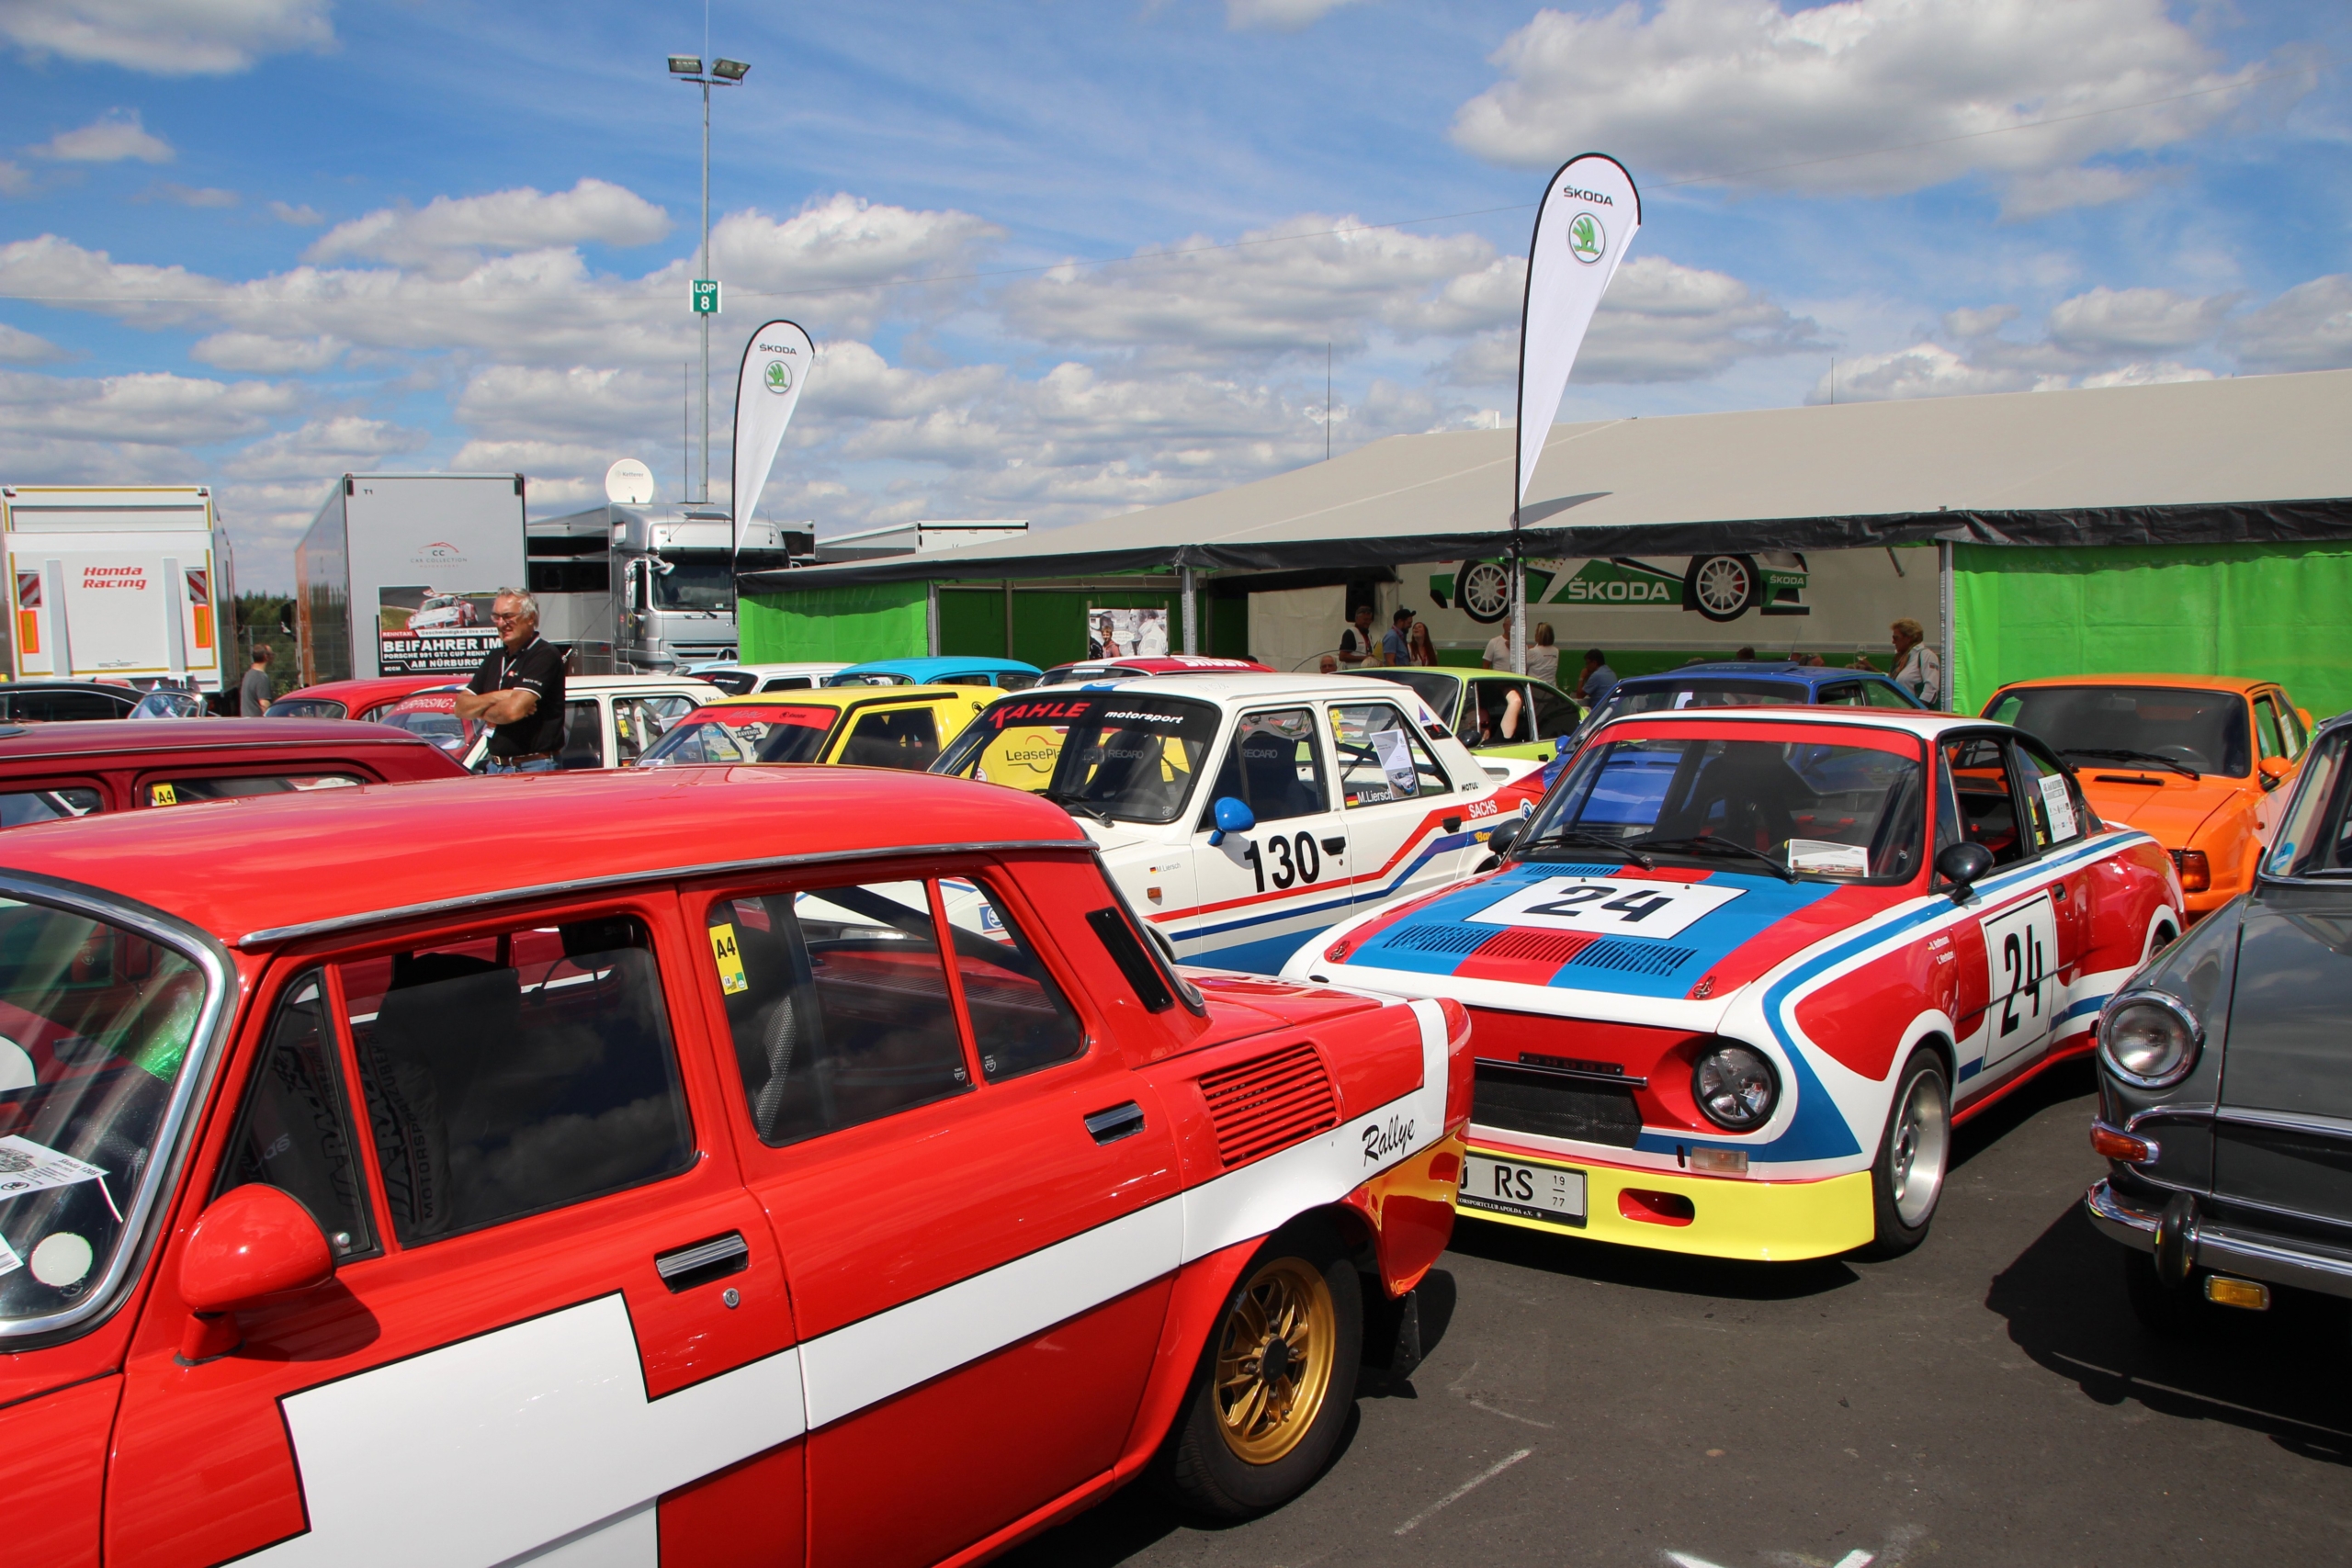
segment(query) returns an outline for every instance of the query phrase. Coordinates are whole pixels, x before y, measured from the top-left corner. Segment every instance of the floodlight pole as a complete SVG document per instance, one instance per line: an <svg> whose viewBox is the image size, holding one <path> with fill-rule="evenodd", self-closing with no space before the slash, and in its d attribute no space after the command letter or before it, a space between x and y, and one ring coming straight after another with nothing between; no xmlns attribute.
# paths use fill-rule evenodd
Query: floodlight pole
<svg viewBox="0 0 2352 1568"><path fill-rule="evenodd" d="M703 109L700 277L711 277L709 199L710 181L710 118L711 85L707 77L700 83ZM699 315L702 388L701 469L701 501L707 505L709 499L710 473L710 313Z"/></svg>

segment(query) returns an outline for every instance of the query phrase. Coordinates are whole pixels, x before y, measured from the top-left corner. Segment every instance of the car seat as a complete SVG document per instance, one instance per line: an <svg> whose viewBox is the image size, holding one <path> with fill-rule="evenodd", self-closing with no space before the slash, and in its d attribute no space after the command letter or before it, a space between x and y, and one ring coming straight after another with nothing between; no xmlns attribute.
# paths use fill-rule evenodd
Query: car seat
<svg viewBox="0 0 2352 1568"><path fill-rule="evenodd" d="M451 1177L451 1128L487 1058L513 1040L521 1028L519 977L515 970L463 953L398 953L392 963L390 984L359 1044L390 1208L403 1240L437 1236L461 1225L463 1206Z"/></svg>
<svg viewBox="0 0 2352 1568"><path fill-rule="evenodd" d="M1276 820L1313 814L1320 808L1314 787L1299 777L1297 758L1298 741L1290 737L1263 730L1243 733L1238 741L1245 799L1260 820Z"/></svg>
<svg viewBox="0 0 2352 1568"><path fill-rule="evenodd" d="M1655 835L1668 839L1707 835L1727 839L1763 851L1792 837L1792 818L1799 810L1812 808L1815 794L1773 748L1736 743L1705 764L1693 782L1687 804L1660 821Z"/></svg>

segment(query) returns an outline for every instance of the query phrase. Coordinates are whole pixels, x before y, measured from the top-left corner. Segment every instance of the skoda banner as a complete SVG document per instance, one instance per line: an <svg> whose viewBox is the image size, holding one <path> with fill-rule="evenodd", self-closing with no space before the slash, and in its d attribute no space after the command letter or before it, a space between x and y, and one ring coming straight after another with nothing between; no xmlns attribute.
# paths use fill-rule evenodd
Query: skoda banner
<svg viewBox="0 0 2352 1568"><path fill-rule="evenodd" d="M803 329L787 320L763 323L751 337L740 367L733 435L731 498L736 547L741 551L743 525L752 518L781 442L797 406L813 360L813 344Z"/></svg>
<svg viewBox="0 0 2352 1568"><path fill-rule="evenodd" d="M1641 223L1639 197L1630 175L1610 155L1589 152L1568 162L1553 176L1539 210L1532 239L1523 313L1518 408L1518 458L1515 501L1523 502L1589 321Z"/></svg>

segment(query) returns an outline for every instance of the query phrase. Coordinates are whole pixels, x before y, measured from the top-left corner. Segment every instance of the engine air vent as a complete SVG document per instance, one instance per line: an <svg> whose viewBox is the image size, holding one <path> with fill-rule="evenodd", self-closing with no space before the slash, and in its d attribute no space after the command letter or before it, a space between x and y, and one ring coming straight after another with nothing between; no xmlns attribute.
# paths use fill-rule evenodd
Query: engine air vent
<svg viewBox="0 0 2352 1568"><path fill-rule="evenodd" d="M1198 1080L1217 1134L1220 1161L1228 1168L1242 1165L1295 1142L1337 1126L1338 1108L1330 1080L1314 1046L1305 1042L1204 1076Z"/></svg>

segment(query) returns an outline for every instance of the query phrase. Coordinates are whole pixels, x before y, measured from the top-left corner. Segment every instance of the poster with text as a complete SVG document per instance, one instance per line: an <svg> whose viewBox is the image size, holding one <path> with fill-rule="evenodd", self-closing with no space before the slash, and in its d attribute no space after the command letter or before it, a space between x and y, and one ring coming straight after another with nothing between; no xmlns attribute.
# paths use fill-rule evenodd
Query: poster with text
<svg viewBox="0 0 2352 1568"><path fill-rule="evenodd" d="M425 586L383 587L379 593L379 673L387 676L415 674L469 674L501 644L492 618L492 592L446 591Z"/></svg>

